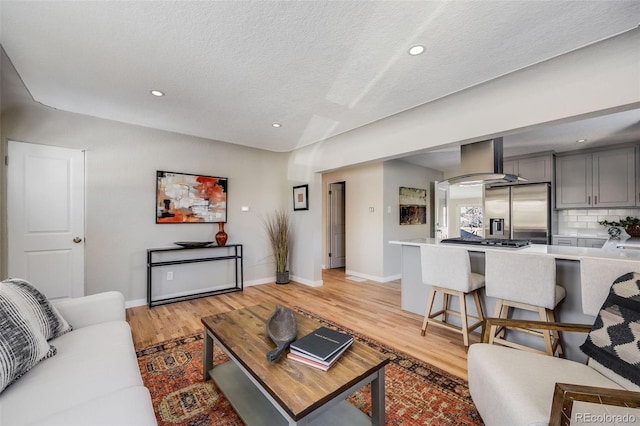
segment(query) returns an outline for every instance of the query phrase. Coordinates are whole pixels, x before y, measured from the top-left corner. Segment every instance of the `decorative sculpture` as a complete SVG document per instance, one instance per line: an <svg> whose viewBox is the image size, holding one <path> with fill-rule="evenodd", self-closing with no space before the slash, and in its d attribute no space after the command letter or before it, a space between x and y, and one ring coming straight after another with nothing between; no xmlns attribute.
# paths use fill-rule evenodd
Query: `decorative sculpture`
<svg viewBox="0 0 640 426"><path fill-rule="evenodd" d="M271 315L266 324L266 329L267 333L271 339L276 345L276 348L266 353L266 357L269 362L273 362L277 361L281 354L288 348L289 344L295 340L297 335L297 323L294 314L290 309L280 305L276 305L276 311Z"/></svg>

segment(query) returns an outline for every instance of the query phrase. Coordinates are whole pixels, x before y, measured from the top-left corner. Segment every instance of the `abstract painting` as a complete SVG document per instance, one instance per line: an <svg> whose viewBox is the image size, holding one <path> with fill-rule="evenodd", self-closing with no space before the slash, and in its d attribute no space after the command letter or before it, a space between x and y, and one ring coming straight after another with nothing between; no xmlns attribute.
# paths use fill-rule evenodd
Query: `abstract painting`
<svg viewBox="0 0 640 426"><path fill-rule="evenodd" d="M214 223L227 221L227 178L161 171L157 171L157 180L156 191L157 195L156 208L156 223Z"/></svg>
<svg viewBox="0 0 640 426"><path fill-rule="evenodd" d="M420 189L404 187L399 187L399 194L400 216L400 225L415 225L426 224L427 210L427 193L426 189Z"/></svg>

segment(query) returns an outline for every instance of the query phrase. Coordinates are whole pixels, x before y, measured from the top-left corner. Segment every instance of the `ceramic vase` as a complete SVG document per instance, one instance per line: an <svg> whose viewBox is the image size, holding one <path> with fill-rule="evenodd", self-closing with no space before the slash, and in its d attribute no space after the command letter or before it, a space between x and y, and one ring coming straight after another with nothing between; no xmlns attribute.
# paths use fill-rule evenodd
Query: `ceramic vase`
<svg viewBox="0 0 640 426"><path fill-rule="evenodd" d="M219 246L223 246L226 244L228 237L227 233L224 230L224 222L220 222L218 223L219 229L220 230L216 233L215 238L216 241Z"/></svg>
<svg viewBox="0 0 640 426"><path fill-rule="evenodd" d="M286 271L282 272L276 272L276 284L285 284L289 283L290 279L289 278L289 271Z"/></svg>
<svg viewBox="0 0 640 426"><path fill-rule="evenodd" d="M630 225L626 227L625 226L625 231L632 237L640 237L640 225Z"/></svg>

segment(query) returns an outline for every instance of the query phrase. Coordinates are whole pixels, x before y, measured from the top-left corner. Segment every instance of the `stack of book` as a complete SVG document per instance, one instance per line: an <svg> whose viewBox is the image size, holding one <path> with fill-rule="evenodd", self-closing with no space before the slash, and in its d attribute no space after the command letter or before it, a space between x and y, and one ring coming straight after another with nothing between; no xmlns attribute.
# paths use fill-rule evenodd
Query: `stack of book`
<svg viewBox="0 0 640 426"><path fill-rule="evenodd" d="M347 334L330 329L326 327L321 327L290 344L290 351L287 356L288 358L320 369L326 371L334 364L353 342L353 337Z"/></svg>

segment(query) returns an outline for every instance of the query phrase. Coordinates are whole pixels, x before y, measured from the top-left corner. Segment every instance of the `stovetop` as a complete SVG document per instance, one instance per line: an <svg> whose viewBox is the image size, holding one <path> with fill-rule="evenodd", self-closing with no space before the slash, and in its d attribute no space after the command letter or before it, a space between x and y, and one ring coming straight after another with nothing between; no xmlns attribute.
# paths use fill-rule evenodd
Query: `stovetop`
<svg viewBox="0 0 640 426"><path fill-rule="evenodd" d="M466 244L473 245L479 245L492 246L514 248L525 247L530 245L532 243L528 240L502 239L491 238L485 239L481 238L467 237L459 237L455 238L449 238L441 240L441 243Z"/></svg>

